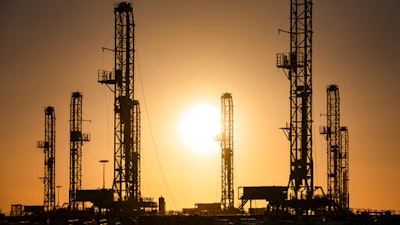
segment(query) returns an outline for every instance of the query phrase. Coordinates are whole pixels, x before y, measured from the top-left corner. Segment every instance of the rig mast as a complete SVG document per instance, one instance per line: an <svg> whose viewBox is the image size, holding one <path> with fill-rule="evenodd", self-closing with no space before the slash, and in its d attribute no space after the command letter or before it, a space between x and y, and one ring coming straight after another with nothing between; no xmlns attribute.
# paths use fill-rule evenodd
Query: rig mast
<svg viewBox="0 0 400 225"><path fill-rule="evenodd" d="M114 170L113 189L118 202L125 205L130 209L139 210L140 190L140 117L139 101L134 100L134 30L133 9L130 3L126 2L120 2L114 5L115 24L114 37L114 73L107 71L99 70L98 77L98 82L103 84L112 85L112 89L114 94Z"/></svg>
<svg viewBox="0 0 400 225"><path fill-rule="evenodd" d="M285 69L285 72L290 82L290 123L284 129L290 142L290 174L288 186L288 199L293 201L312 200L314 191L313 174L312 141L312 36L313 32L312 27L312 0L291 0L290 21L290 53L277 53L277 67ZM301 206L297 206L298 212L304 211Z"/></svg>
<svg viewBox="0 0 400 225"><path fill-rule="evenodd" d="M341 126L342 144L342 154L343 158L341 166L342 170L342 176L343 182L342 195L340 203L341 208L345 211L349 211L350 209L349 205L350 201L349 196L349 134L347 126L343 126L342 128Z"/></svg>
<svg viewBox="0 0 400 225"><path fill-rule="evenodd" d="M230 93L224 93L221 97L221 135L220 139L221 145L221 160L222 158L221 167L222 165L221 174L221 189L222 193L221 198L221 206L224 211L234 210L234 195L233 162L233 102L232 97Z"/></svg>
<svg viewBox="0 0 400 225"><path fill-rule="evenodd" d="M141 181L140 176L141 172L140 168L141 144L141 113L139 101L135 100L134 99L133 114L134 118L133 129L133 143L132 164L132 168L133 188L132 192L135 199L140 201L142 204L141 197L141 185L140 187ZM141 206L143 205L139 204L139 208L143 207Z"/></svg>
<svg viewBox="0 0 400 225"><path fill-rule="evenodd" d="M44 187L44 206L46 211L51 211L55 209L55 199L56 201L55 192L55 114L54 109L51 105L45 108L45 134L44 141L37 141L37 147L43 149L44 157L44 175L43 179Z"/></svg>
<svg viewBox="0 0 400 225"><path fill-rule="evenodd" d="M70 172L69 200L69 206L72 210L76 210L78 206L78 202L76 200L76 191L81 190L82 180L82 147L83 143L90 140L89 134L82 133L82 94L79 92L73 92L71 97L70 110Z"/></svg>
<svg viewBox="0 0 400 225"><path fill-rule="evenodd" d="M339 89L337 85L329 85L327 88L327 126L321 127L319 132L324 135L327 141L327 196L330 203L329 210L343 210L347 211L349 209L348 174L348 131L347 127L341 127L340 120L340 102Z"/></svg>

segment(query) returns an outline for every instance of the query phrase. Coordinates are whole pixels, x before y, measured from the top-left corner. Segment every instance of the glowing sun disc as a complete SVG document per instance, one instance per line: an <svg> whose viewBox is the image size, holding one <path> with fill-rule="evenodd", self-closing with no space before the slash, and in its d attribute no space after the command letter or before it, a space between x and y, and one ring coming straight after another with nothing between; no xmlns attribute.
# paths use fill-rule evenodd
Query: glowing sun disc
<svg viewBox="0 0 400 225"><path fill-rule="evenodd" d="M206 153L218 149L219 145L215 140L216 136L220 133L220 113L218 109L212 106L205 104L201 104L192 108L185 114L180 123L180 135L186 145L187 145L197 152L202 153Z"/></svg>

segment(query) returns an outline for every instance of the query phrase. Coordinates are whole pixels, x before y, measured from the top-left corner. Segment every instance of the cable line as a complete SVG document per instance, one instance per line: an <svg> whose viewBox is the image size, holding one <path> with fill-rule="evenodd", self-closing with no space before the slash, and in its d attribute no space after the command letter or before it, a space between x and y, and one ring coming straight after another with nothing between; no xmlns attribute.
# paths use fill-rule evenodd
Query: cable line
<svg viewBox="0 0 400 225"><path fill-rule="evenodd" d="M172 195L170 190L164 173L163 170L160 159L158 154L158 150L157 146L155 142L154 134L151 123L148 109L146 101L146 99L143 82L141 74L140 64L139 62L138 51L134 51L136 52L136 60L138 68L139 77L140 83L142 87L142 93L144 102L145 110L147 117L147 121L149 125L149 128L153 145L154 150L156 155L157 160L165 186L173 204L176 210L177 209L178 209Z"/></svg>

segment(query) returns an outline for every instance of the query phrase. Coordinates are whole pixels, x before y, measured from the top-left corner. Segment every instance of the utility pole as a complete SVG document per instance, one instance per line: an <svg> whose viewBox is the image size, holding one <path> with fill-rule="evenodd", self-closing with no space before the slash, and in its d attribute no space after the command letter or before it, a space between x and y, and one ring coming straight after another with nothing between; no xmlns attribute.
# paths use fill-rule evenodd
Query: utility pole
<svg viewBox="0 0 400 225"><path fill-rule="evenodd" d="M57 207L60 207L59 200L60 202L60 197L59 193L60 189L62 186L58 185L56 186L57 190Z"/></svg>
<svg viewBox="0 0 400 225"><path fill-rule="evenodd" d="M105 163L110 162L107 160L99 160L99 162L103 164L103 189L105 189Z"/></svg>

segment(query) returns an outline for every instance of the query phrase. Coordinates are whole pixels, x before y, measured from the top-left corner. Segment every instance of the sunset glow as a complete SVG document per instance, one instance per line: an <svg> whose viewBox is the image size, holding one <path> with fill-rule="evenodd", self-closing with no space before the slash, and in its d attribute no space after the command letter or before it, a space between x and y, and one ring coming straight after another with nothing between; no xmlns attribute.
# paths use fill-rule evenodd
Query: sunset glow
<svg viewBox="0 0 400 225"><path fill-rule="evenodd" d="M180 211L184 208L194 207L196 203L212 203L221 201L221 147L216 138L220 132L220 93L232 92L234 109L234 140L233 144L235 207L240 205L238 186L287 186L290 176L290 142L281 128L289 127L293 110L290 106L290 81L284 71L276 66L277 54L290 51L290 11L290 0L218 0L152 0L148 1L129 1L134 7L134 99L140 103L140 150L141 196L157 199L161 196L165 198L167 210ZM78 1L37 1L3 0L0 4L0 28L1 95L0 133L2 144L0 152L0 213L10 214L11 204L42 205L44 200L44 185L43 180L45 163L42 149L37 149L37 142L44 140L45 117L43 108L53 105L56 115L55 185L59 186L55 197L61 206L69 202L70 170L70 93L78 91L82 93L83 132L90 134L91 140L82 147L82 190L97 190L103 187L103 164L105 173L105 189L113 188L115 172L114 167L114 116L115 112L113 86L98 83L98 69L115 73L114 56L114 5L117 1L96 0ZM400 210L400 173L398 131L400 124L399 52L400 48L400 1L392 0L374 1L314 1L313 8L313 24L312 133L314 186L321 186L327 195L327 141L317 128L327 126L327 84L337 84L340 88L340 123L349 128L349 179L350 207L356 209ZM103 159L110 160L104 164L98 162ZM259 203L251 205L256 208L262 207Z"/></svg>
<svg viewBox="0 0 400 225"><path fill-rule="evenodd" d="M199 153L207 153L214 150L218 150L218 144L215 139L220 131L220 118L218 109L209 105L205 104L200 104L195 106L186 112L180 123L180 135L185 144L195 151Z"/></svg>

